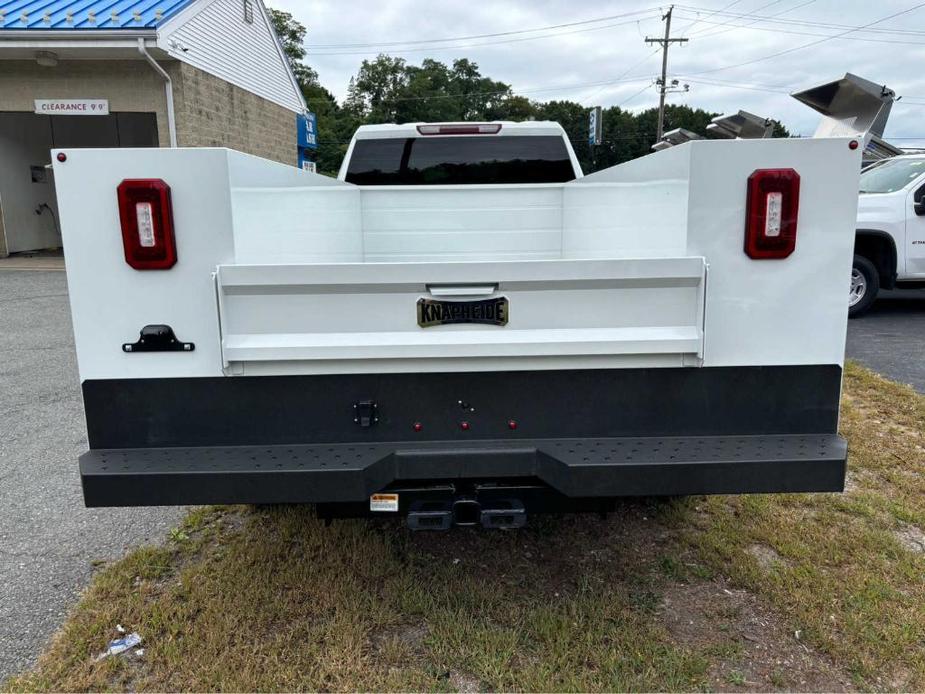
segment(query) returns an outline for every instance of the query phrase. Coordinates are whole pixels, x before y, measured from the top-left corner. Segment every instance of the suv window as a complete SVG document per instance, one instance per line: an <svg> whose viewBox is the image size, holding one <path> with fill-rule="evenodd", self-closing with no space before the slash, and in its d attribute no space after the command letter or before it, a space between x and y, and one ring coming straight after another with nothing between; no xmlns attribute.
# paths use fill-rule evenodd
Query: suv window
<svg viewBox="0 0 925 694"><path fill-rule="evenodd" d="M895 158L886 160L861 172L860 181L860 193L891 193L903 188L925 172L925 159L909 159Z"/></svg>
<svg viewBox="0 0 925 694"><path fill-rule="evenodd" d="M346 182L363 185L503 184L563 182L573 180L575 175L563 138L559 136L460 136L375 139L356 140L346 175Z"/></svg>

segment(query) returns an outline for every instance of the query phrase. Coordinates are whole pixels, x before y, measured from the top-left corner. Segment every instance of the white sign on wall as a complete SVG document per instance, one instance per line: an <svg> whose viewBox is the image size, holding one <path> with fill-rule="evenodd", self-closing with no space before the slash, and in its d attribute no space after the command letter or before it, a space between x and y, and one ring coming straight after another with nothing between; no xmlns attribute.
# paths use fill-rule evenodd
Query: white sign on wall
<svg viewBox="0 0 925 694"><path fill-rule="evenodd" d="M45 115L74 115L78 116L101 115L109 115L109 103L107 99L36 99L34 102L36 114Z"/></svg>

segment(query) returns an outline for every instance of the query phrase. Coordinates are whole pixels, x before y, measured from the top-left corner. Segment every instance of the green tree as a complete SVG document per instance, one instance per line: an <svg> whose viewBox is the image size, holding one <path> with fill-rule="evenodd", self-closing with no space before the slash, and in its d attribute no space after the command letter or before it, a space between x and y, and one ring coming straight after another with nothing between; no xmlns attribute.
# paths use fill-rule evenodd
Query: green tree
<svg viewBox="0 0 925 694"><path fill-rule="evenodd" d="M401 58L380 54L374 61L363 60L354 84L356 98L362 103L364 115L368 122L378 123L397 122L398 106L408 84L409 77L406 61Z"/></svg>
<svg viewBox="0 0 925 694"><path fill-rule="evenodd" d="M303 61L306 55L306 51L304 47L304 42L307 31L306 27L299 22L289 13L271 8L267 8L274 28L298 83L302 86L311 83L318 84L318 73L306 65Z"/></svg>

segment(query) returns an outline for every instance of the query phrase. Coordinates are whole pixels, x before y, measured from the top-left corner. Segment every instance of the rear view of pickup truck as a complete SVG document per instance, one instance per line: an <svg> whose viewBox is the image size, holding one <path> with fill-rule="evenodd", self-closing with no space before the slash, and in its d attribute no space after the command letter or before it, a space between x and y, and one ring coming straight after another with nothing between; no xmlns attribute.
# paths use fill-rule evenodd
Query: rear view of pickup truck
<svg viewBox="0 0 925 694"><path fill-rule="evenodd" d="M850 139L694 141L583 177L562 128L552 123L376 125L357 132L338 181L223 149L58 151L55 167L75 335L91 449L79 459L85 502L91 506L227 503L315 503L322 514L402 513L417 528L470 524L518 527L531 512L604 508L623 496L842 490L847 446L836 433L846 326L845 287L850 279L860 153Z"/></svg>

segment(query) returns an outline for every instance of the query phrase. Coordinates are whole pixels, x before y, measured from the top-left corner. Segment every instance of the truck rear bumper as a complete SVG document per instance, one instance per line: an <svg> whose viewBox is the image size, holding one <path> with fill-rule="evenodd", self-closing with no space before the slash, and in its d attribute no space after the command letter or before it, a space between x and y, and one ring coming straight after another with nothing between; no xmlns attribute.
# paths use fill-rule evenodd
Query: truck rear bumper
<svg viewBox="0 0 925 694"><path fill-rule="evenodd" d="M792 435L488 440L466 443L455 441L352 443L299 445L94 449L80 456L80 470L86 506L182 505L216 503L354 503L367 501L370 495L394 485L426 481L486 483L493 480L534 479L568 498L608 498L629 496L790 492L834 492L843 490L847 452L846 441L835 434Z"/></svg>

